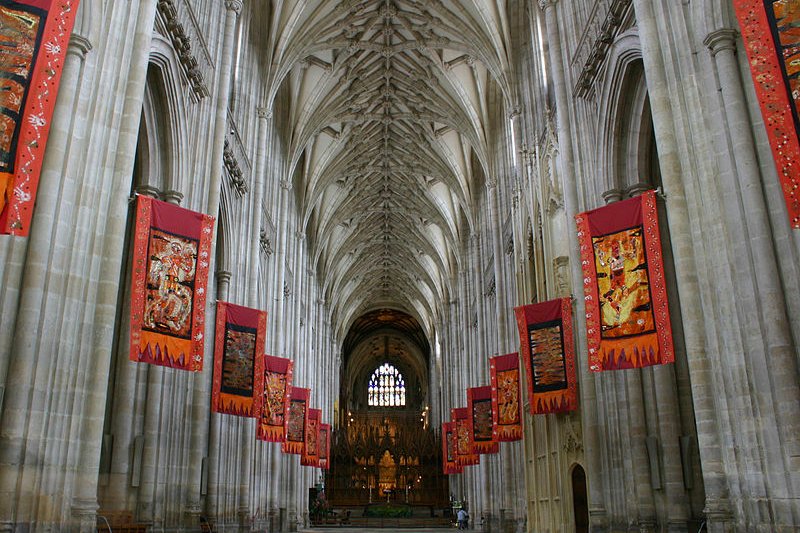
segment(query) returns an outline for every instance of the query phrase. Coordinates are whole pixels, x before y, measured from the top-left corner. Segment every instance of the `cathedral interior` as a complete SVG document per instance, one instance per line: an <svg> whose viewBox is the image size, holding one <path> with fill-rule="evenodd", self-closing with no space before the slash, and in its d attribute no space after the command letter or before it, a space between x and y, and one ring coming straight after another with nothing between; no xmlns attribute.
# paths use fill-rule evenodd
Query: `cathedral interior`
<svg viewBox="0 0 800 533"><path fill-rule="evenodd" d="M731 532L784 533L800 531L800 74L800 1L782 0L0 0L0 532L195 531L293 532L318 525L321 501L327 518L348 516L352 526L420 524L450 527L457 508L468 508L471 530L502 533ZM271 370L227 356L229 348L290 360L292 387L310 391L302 409L320 409L316 423L331 424L326 466L289 450L290 426L278 426L284 443L262 440L259 415L273 405L253 392ZM523 330L517 309L559 300L558 347L575 346L562 365L527 374L546 332ZM605 214L634 204L640 211L621 244L603 245ZM469 403L466 426L489 423L483 452L461 451L460 410ZM178 241L180 223L162 221L160 213L179 208L199 216L197 236ZM168 350L138 352L138 339L174 329ZM516 370L519 398L498 399L499 373ZM234 326L235 305L260 311L258 326ZM517 421L515 438L494 438L510 404ZM652 332L635 356L618 348L639 334L618 324ZM146 207L159 234L139 248ZM476 387L486 387L485 412L472 408ZM163 268L143 281L143 260ZM290 418L289 401L279 394L279 417Z"/></svg>

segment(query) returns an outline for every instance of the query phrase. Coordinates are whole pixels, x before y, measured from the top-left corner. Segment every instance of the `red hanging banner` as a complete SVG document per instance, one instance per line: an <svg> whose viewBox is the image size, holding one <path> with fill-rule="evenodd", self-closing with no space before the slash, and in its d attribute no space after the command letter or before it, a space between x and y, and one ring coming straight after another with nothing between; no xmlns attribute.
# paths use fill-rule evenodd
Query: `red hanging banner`
<svg viewBox="0 0 800 533"><path fill-rule="evenodd" d="M75 0L0 0L0 26L3 36L0 46L0 149L0 233L24 236L28 235L40 174L65 58L79 2Z"/></svg>
<svg viewBox="0 0 800 533"><path fill-rule="evenodd" d="M800 113L800 36L800 11L795 0L734 0L734 6L740 25L755 87L784 195L792 228L800 228L800 121L798 117Z"/></svg>
<svg viewBox="0 0 800 533"><path fill-rule="evenodd" d="M460 466L469 466L479 464L480 459L479 455L473 452L473 444L469 428L469 410L466 408L455 408L451 410L451 415L456 442L456 464Z"/></svg>
<svg viewBox="0 0 800 533"><path fill-rule="evenodd" d="M301 456L301 464L305 466L319 467L319 429L322 413L320 409L311 408L307 417L305 431L305 442L303 452Z"/></svg>
<svg viewBox="0 0 800 533"><path fill-rule="evenodd" d="M321 423L319 433L319 468L326 470L330 470L329 454L330 456L330 424Z"/></svg>
<svg viewBox="0 0 800 533"><path fill-rule="evenodd" d="M130 360L200 372L203 367L205 308L209 264L214 218L144 196L138 196L134 241L131 310Z"/></svg>
<svg viewBox="0 0 800 533"><path fill-rule="evenodd" d="M493 439L498 442L510 442L522 439L522 427L520 403L520 373L518 353L492 357L490 361L490 368L493 410Z"/></svg>
<svg viewBox="0 0 800 533"><path fill-rule="evenodd" d="M213 387L212 396L212 407L214 412L254 418L261 409L260 405L263 400L264 374L264 354L267 316L266 312L225 302L218 300L215 341Z"/></svg>
<svg viewBox="0 0 800 533"><path fill-rule="evenodd" d="M493 407L491 386L481 386L483 387L467 388L468 429L472 442L472 452L478 454L490 454L499 452L499 443L493 439Z"/></svg>
<svg viewBox="0 0 800 533"><path fill-rule="evenodd" d="M674 355L655 196L652 190L640 196L576 215L584 280L584 289L590 370L597 371L633 368L674 362Z"/></svg>
<svg viewBox="0 0 800 533"><path fill-rule="evenodd" d="M285 438L282 444L282 450L285 453L298 454L303 454L305 443L305 428L307 427L308 409L308 403L310 396L310 389L306 388L301 388L292 386L289 390L289 395L286 404L285 422L286 420Z"/></svg>
<svg viewBox="0 0 800 533"><path fill-rule="evenodd" d="M444 422L442 425L442 449L443 471L445 475L459 474L463 472L463 468L456 464L456 440L454 430L454 424L451 422Z"/></svg>
<svg viewBox="0 0 800 533"><path fill-rule="evenodd" d="M293 363L290 359L264 355L264 390L263 399L256 414L257 424L257 439L272 442L283 442L285 433L285 418L287 398L287 391L291 388L293 373Z"/></svg>
<svg viewBox="0 0 800 533"><path fill-rule="evenodd" d="M534 415L569 411L577 409L577 390L571 298L563 298L545 302L517 307L515 311L520 339L522 355L525 363L530 411Z"/></svg>

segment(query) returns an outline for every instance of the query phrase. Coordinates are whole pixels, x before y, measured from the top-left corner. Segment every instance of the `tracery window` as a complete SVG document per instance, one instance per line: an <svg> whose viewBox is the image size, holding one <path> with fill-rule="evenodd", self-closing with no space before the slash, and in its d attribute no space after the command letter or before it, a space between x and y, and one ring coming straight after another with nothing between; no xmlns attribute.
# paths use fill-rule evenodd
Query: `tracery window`
<svg viewBox="0 0 800 533"><path fill-rule="evenodd" d="M373 372L368 385L368 405L380 407L398 407L406 405L406 392L405 383L402 374L392 365L388 363L384 363Z"/></svg>

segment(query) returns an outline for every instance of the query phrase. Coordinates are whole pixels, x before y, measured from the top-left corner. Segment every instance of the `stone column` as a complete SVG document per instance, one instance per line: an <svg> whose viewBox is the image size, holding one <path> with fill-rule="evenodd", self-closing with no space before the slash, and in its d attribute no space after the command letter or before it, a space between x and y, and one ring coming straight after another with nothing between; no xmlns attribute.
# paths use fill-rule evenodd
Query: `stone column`
<svg viewBox="0 0 800 533"><path fill-rule="evenodd" d="M219 413L209 412L210 400L205 404L206 416L210 416L210 421L206 427L208 431L207 488L206 511L210 521L215 521L219 514L220 508L219 486L221 462L220 446L222 417ZM216 280L216 294L217 300L227 301L228 297L231 277L231 272L218 270L215 274ZM207 360L204 366L212 366L211 361ZM192 413L195 414L197 405L196 403ZM205 395L208 399L208 391Z"/></svg>
<svg viewBox="0 0 800 533"><path fill-rule="evenodd" d="M744 226L743 231L731 230L740 233L740 239L746 238L749 257L743 275L750 274L756 299L770 304L757 306L762 318L763 340L757 340L753 351L761 351L762 341L766 352L762 356L768 364L760 365L753 362L753 378L771 387L774 392L774 413L786 457L800 457L800 385L797 380L798 370L787 313L787 307L775 250L768 209L765 199L754 138L738 61L736 55L738 32L732 29L720 29L709 34L704 42L708 47L717 71L730 145L729 151L734 171L720 173L723 189L730 198L726 204L736 206L727 210L729 219ZM785 488L777 489L777 480L772 480L774 500L790 497ZM794 470L787 463L765 467L765 471ZM791 517L791 511L787 508L775 509L775 515ZM796 490L800 489L800 479L795 470L792 482ZM791 518L775 520L782 523L790 523Z"/></svg>
<svg viewBox="0 0 800 533"><path fill-rule="evenodd" d="M566 83L564 68L564 53L561 47L561 38L556 10L559 0L539 0L540 6L544 10L549 47L549 58L557 105L558 145L561 163L565 211L567 216L570 266L572 273L572 289L575 297L575 317L585 317L585 305L582 295L582 275L577 229L574 217L579 211L579 203L572 142L572 129L569 116L571 102ZM598 422L596 403L595 378L589 371L584 348L586 344L585 335L580 327L576 327L578 351L584 353L584 357L578 357L581 411L584 444L591 531L600 531L605 527L606 517L600 480L602 475L598 436L602 430Z"/></svg>
<svg viewBox="0 0 800 533"><path fill-rule="evenodd" d="M706 511L710 531L722 531L730 513L730 506L727 483L723 464L714 398L714 390L704 336L706 328L696 271L696 264L689 222L690 218L682 179L683 173L673 121L673 112L661 48L661 38L651 0L633 0L641 44L652 114L653 125L658 147L660 165L665 192L668 198L668 220L675 258L676 275L680 300L698 433L698 437L706 494Z"/></svg>
<svg viewBox="0 0 800 533"><path fill-rule="evenodd" d="M231 80L235 48L235 33L237 19L243 7L243 0L224 0L225 10L224 34L219 66L217 97L215 105L214 138L211 162L211 178L210 182L207 212L213 216L217 216L219 208L223 170L223 159L224 141L228 126L227 119Z"/></svg>
<svg viewBox="0 0 800 533"><path fill-rule="evenodd" d="M34 378L38 358L36 338L40 330L39 323L44 312L42 301L45 296L49 265L50 247L56 226L56 215L60 197L59 182L62 178L60 170L70 155L63 149L71 132L72 115L83 62L86 53L79 44L70 42L64 64L60 93L54 113L44 168L42 169L38 194L28 242L27 256L24 264L16 326L10 351L11 357L6 377L3 409L0 413L0 524L13 530L15 521L26 518L17 516L18 497L34 498L27 490L16 491L23 467L25 450L27 445L25 428L29 413L31 396L35 389ZM51 161L57 168L48 171ZM52 153L60 149L59 158ZM86 502L85 506L90 507L92 503Z"/></svg>

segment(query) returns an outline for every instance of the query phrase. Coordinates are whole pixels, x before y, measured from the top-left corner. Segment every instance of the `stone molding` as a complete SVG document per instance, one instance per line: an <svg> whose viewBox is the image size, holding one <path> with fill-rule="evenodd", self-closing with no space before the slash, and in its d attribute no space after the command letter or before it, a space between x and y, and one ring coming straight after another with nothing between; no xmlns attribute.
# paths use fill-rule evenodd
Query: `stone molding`
<svg viewBox="0 0 800 533"><path fill-rule="evenodd" d="M229 177L230 182L237 194L240 198L249 192L249 187L244 177L244 174L234 153L227 139L224 141L223 156L223 163Z"/></svg>
<svg viewBox="0 0 800 533"><path fill-rule="evenodd" d="M590 94L599 73L623 21L623 15L630 6L632 0L596 0L593 9L593 16L587 23L578 45L571 67L573 79L577 79L573 92L574 97L586 97Z"/></svg>
<svg viewBox="0 0 800 533"><path fill-rule="evenodd" d="M174 0L158 0L157 8L163 18L167 32L180 64L188 80L193 92L198 99L202 99L210 95L202 70L192 45L193 41L202 43L202 37L196 24L189 24L189 28L180 20L179 12ZM191 16L183 18L188 18L189 22L193 22ZM210 67L210 59L206 59Z"/></svg>
<svg viewBox="0 0 800 533"><path fill-rule="evenodd" d="M93 49L93 45L89 39L80 35L73 33L70 37L67 50L67 54L72 54L77 56L81 59L85 59L86 55Z"/></svg>
<svg viewBox="0 0 800 533"><path fill-rule="evenodd" d="M722 28L709 33L704 40L703 43L709 50L712 57L716 56L720 52L726 50L736 51L737 41L739 34L738 30L727 28Z"/></svg>
<svg viewBox="0 0 800 533"><path fill-rule="evenodd" d="M225 0L225 9L228 11L233 11L236 15L240 14L243 8L243 0Z"/></svg>
<svg viewBox="0 0 800 533"><path fill-rule="evenodd" d="M167 190L162 195L165 201L172 204L177 205L181 205L182 201L184 198L184 194L178 191L174 190Z"/></svg>

